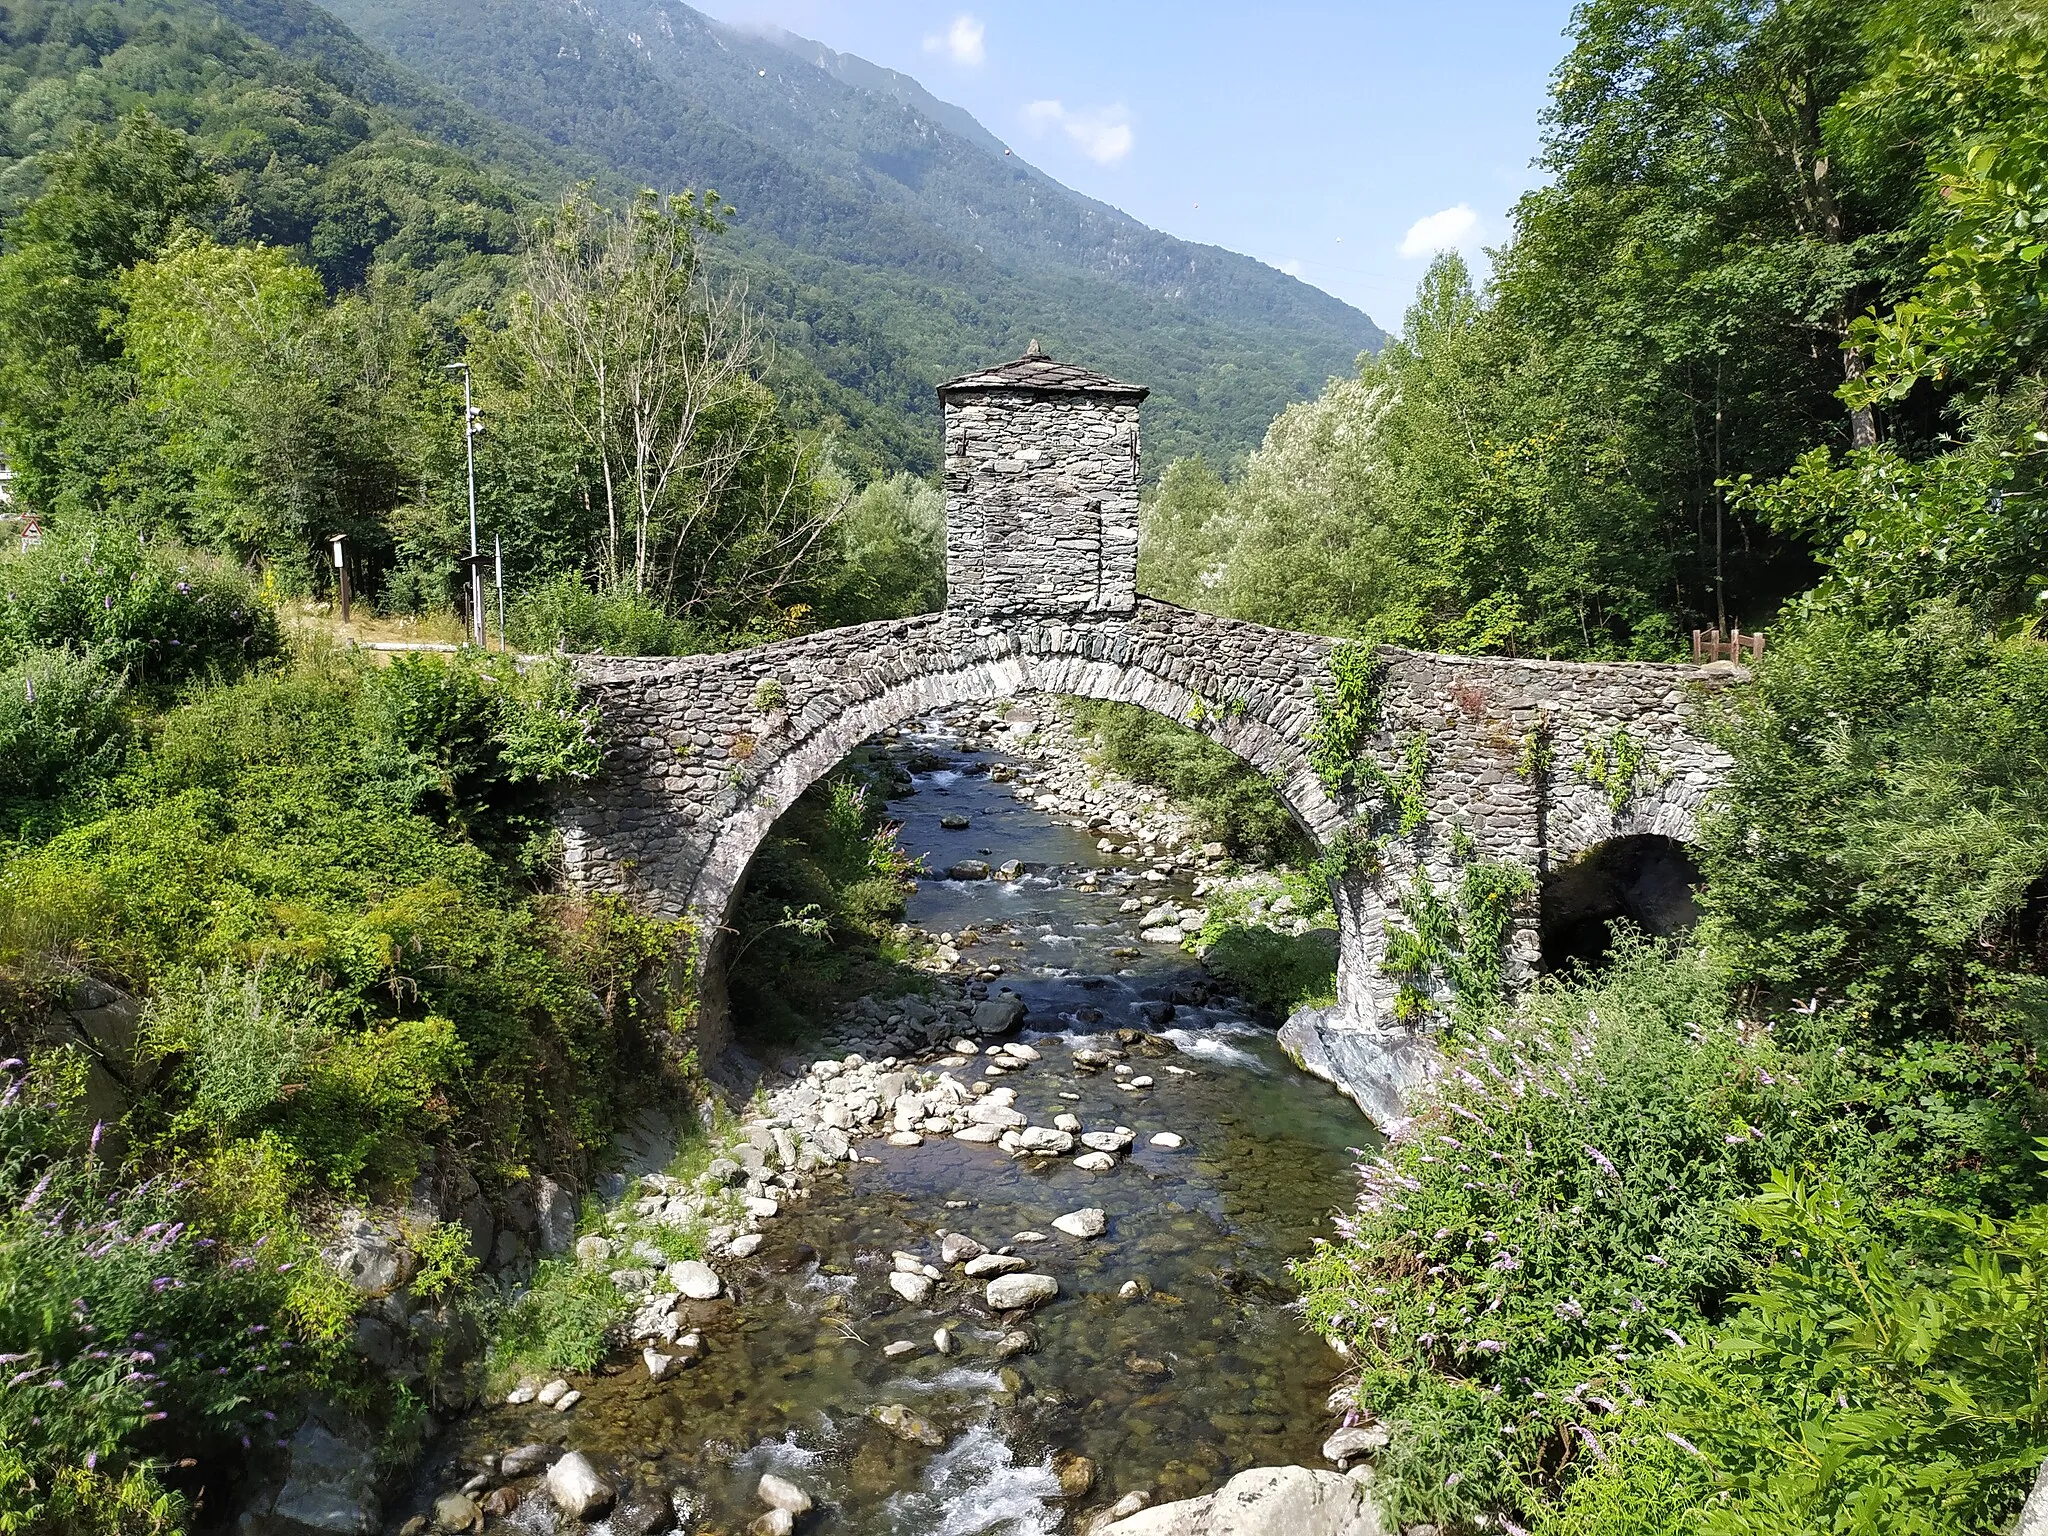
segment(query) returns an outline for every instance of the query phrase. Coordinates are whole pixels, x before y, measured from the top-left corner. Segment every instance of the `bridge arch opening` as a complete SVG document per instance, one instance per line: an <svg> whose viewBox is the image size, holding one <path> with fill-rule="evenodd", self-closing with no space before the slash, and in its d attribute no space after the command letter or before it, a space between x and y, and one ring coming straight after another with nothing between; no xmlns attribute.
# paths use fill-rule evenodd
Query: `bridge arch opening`
<svg viewBox="0 0 2048 1536"><path fill-rule="evenodd" d="M1682 934L1694 927L1699 915L1694 895L1700 881L1699 868L1685 844L1669 836L1638 834L1606 839L1570 862L1554 867L1541 883L1538 942L1543 969L1555 972L1577 965L1591 967L1605 960L1612 950L1617 924L1626 923L1658 937Z"/></svg>
<svg viewBox="0 0 2048 1536"><path fill-rule="evenodd" d="M804 878L777 830L790 817L815 820L824 812L820 794L836 781L866 780L872 797L886 801L890 766L903 761L874 745L915 723L963 707L1002 712L1023 696L1041 711L1053 710L1060 695L1129 704L1182 724L1202 710L1198 697L1174 682L1130 666L1061 667L1045 678L1023 669L924 678L855 704L782 745L739 812L724 819L691 895L701 932L699 1042L708 1057L731 1044L773 1046L782 1031L758 1025L782 1003L761 976L736 969L752 936L775 913L752 907L768 873L777 892L767 905L784 904ZM1297 748L1256 718L1239 717L1202 733L1267 779L1284 810L1312 846L1317 840L1315 823L1289 784L1316 785ZM978 857L980 845L970 839L960 845L965 857ZM1310 803L1325 811L1318 786ZM912 976L894 977L907 989ZM763 741L764 757L775 744Z"/></svg>

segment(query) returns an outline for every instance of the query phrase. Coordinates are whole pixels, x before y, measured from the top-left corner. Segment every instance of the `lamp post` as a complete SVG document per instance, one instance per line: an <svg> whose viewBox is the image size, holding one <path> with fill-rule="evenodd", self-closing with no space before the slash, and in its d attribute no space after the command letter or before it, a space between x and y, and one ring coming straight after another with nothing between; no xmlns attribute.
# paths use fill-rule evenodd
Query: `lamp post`
<svg viewBox="0 0 2048 1536"><path fill-rule="evenodd" d="M474 458L474 437L479 429L478 414L473 405L470 364L465 361L444 366L446 371L460 372L463 380L468 503L471 631L474 643L482 648L485 638L483 584L478 548L476 488Z"/></svg>

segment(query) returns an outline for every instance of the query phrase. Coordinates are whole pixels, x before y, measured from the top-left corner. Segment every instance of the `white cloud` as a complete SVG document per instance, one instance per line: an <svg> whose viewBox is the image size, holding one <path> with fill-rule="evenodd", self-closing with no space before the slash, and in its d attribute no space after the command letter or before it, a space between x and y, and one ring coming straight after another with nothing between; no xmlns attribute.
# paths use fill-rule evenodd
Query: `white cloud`
<svg viewBox="0 0 2048 1536"><path fill-rule="evenodd" d="M1417 220L1408 230L1399 247L1399 256L1410 259L1426 257L1443 250L1461 248L1477 230L1478 216L1467 204L1461 203Z"/></svg>
<svg viewBox="0 0 2048 1536"><path fill-rule="evenodd" d="M978 66L985 61L985 24L970 14L963 14L955 19L944 34L927 35L923 41L926 52L947 54L954 63L966 66Z"/></svg>
<svg viewBox="0 0 2048 1536"><path fill-rule="evenodd" d="M1089 157L1102 164L1112 163L1127 155L1135 143L1127 109L1122 104L1096 109L1070 110L1056 98L1029 102L1023 110L1027 121L1039 134L1056 125Z"/></svg>

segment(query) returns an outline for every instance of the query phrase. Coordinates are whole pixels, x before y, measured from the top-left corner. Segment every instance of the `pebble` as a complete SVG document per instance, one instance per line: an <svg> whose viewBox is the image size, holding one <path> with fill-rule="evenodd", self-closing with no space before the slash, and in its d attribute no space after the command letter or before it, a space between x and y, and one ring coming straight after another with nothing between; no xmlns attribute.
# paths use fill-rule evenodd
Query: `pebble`
<svg viewBox="0 0 2048 1536"><path fill-rule="evenodd" d="M433 1523L436 1529L445 1532L466 1532L480 1521L481 1512L475 1500L465 1493L450 1493L442 1496L435 1501L433 1508Z"/></svg>
<svg viewBox="0 0 2048 1536"><path fill-rule="evenodd" d="M556 1378L540 1388L535 1398L542 1406L553 1407L571 1390L568 1382L561 1378Z"/></svg>
<svg viewBox="0 0 2048 1536"><path fill-rule="evenodd" d="M780 1205L776 1200L764 1197L748 1197L745 1203L747 1213L752 1217L759 1219L772 1219L780 1214Z"/></svg>
<svg viewBox="0 0 2048 1536"><path fill-rule="evenodd" d="M965 1234L947 1232L941 1236L941 1255L943 1262L950 1264L961 1263L980 1256L987 1252L985 1246Z"/></svg>
<svg viewBox="0 0 2048 1536"><path fill-rule="evenodd" d="M887 1138L889 1144L896 1147L905 1148L921 1146L924 1140L923 1136L915 1132L907 1131L892 1132Z"/></svg>
<svg viewBox="0 0 2048 1536"><path fill-rule="evenodd" d="M1149 1145L1168 1150L1178 1149L1184 1146L1184 1139L1176 1133L1168 1132L1161 1132L1153 1135L1149 1138Z"/></svg>
<svg viewBox="0 0 2048 1536"><path fill-rule="evenodd" d="M885 1358L895 1360L916 1353L920 1347L913 1340L896 1340L885 1346L882 1351Z"/></svg>
<svg viewBox="0 0 2048 1536"><path fill-rule="evenodd" d="M550 1466L546 1481L547 1491L561 1513L573 1519L585 1519L609 1507L617 1493L598 1473L588 1459L579 1452L570 1451Z"/></svg>
<svg viewBox="0 0 2048 1536"><path fill-rule="evenodd" d="M709 1266L698 1260L682 1260L670 1267L667 1279L671 1287L690 1300L705 1301L718 1298L723 1292L723 1284L719 1276Z"/></svg>
<svg viewBox="0 0 2048 1536"><path fill-rule="evenodd" d="M743 1259L753 1256L761 1247L765 1239L760 1233L750 1233L734 1238L728 1245L726 1251L730 1256Z"/></svg>
<svg viewBox="0 0 2048 1536"><path fill-rule="evenodd" d="M1054 1125L1057 1130L1078 1135L1083 1129L1083 1123L1078 1116L1070 1113L1062 1113L1054 1117Z"/></svg>
<svg viewBox="0 0 2048 1536"><path fill-rule="evenodd" d="M890 1274L889 1283L893 1291L905 1301L913 1305L923 1305L930 1298L933 1288L933 1282L921 1274L911 1274L897 1271Z"/></svg>
<svg viewBox="0 0 2048 1536"><path fill-rule="evenodd" d="M566 1413L582 1400L583 1394L577 1390L571 1390L563 1395L553 1406L558 1413Z"/></svg>
<svg viewBox="0 0 2048 1536"><path fill-rule="evenodd" d="M1073 1164L1076 1168L1089 1173L1102 1173L1112 1171L1116 1165L1116 1158L1109 1153L1098 1151L1089 1151L1075 1158Z"/></svg>
<svg viewBox="0 0 2048 1536"><path fill-rule="evenodd" d="M951 1330L942 1327L934 1332L932 1341L934 1349L941 1355L949 1355L953 1352L954 1344L954 1338Z"/></svg>
<svg viewBox="0 0 2048 1536"><path fill-rule="evenodd" d="M1023 1244L1033 1244L1048 1241L1047 1234L1033 1230L1026 1230L1013 1235L1012 1243Z"/></svg>
<svg viewBox="0 0 2048 1536"><path fill-rule="evenodd" d="M1009 1255L984 1253L966 1262L963 1269L969 1278L982 1279L1021 1271L1030 1267L1025 1259Z"/></svg>
<svg viewBox="0 0 2048 1536"><path fill-rule="evenodd" d="M505 1400L508 1405L521 1406L532 1403L536 1400L539 1389L535 1384L529 1381L523 1381L507 1395Z"/></svg>
<svg viewBox="0 0 2048 1536"><path fill-rule="evenodd" d="M650 1381L660 1381L667 1373L675 1357L659 1353L649 1346L643 1350L643 1359Z"/></svg>

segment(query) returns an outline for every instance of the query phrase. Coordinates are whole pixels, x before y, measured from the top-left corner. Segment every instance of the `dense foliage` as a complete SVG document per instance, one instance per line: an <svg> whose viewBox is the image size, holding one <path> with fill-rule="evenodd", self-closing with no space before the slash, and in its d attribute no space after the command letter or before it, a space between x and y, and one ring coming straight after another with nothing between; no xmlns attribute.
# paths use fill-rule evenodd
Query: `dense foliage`
<svg viewBox="0 0 2048 1536"><path fill-rule="evenodd" d="M1432 275L1403 346L1282 424L1234 482L1178 465L1151 506L1151 568L1190 596L1270 617L1343 609L1353 634L1548 654L1665 654L1672 628L1728 617L1771 622L1771 647L1752 680L1700 714L1734 765L1703 832L1703 925L1681 951L1624 943L1606 971L1544 983L1517 1006L1460 996L1449 1077L1410 1128L1365 1166L1361 1206L1300 1269L1312 1317L1357 1357L1359 1407L1394 1426L1375 1488L1401 1520L1579 1536L1655 1533L1970 1533L2006 1529L2048 1448L2040 1138L2048 1126L2048 942L2042 512L2040 153L2048 18L2036 5L1594 2L1580 8L1549 116L1551 185L1525 199L1489 290L1460 311L1508 364L1462 386L1471 455L1526 451L1500 379L1542 366L1556 431L1587 432L1582 498L1615 466L1636 548L1589 542L1599 558L1643 561L1618 585L1553 542L1470 573L1414 554L1486 538L1512 500L1489 488L1440 504L1398 478L1445 384L1401 375L1440 341L1446 271ZM1430 915L1408 902L1390 966L1412 966ZM1261 511L1273 489L1299 486L1322 519ZM1489 635L1473 618L1507 587L1509 623ZM1420 622L1403 603L1452 572ZM1808 558L1820 580L1788 597ZM1525 571L1566 573L1547 594Z"/></svg>

